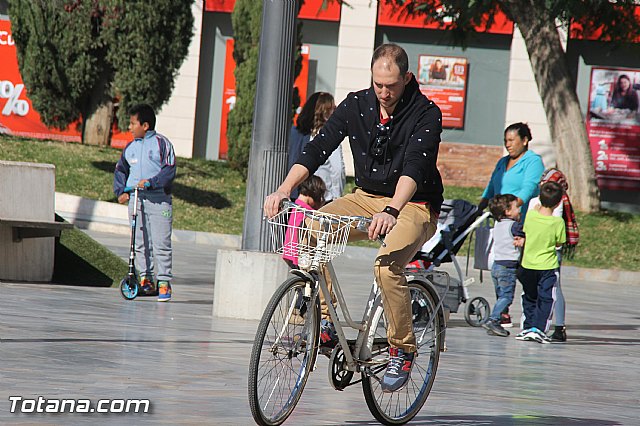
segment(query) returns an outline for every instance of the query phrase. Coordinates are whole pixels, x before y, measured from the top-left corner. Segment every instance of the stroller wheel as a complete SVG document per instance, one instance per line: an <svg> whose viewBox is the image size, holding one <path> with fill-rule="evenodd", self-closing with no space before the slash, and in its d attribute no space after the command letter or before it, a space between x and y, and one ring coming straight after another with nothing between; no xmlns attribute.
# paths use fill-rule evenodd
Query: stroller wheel
<svg viewBox="0 0 640 426"><path fill-rule="evenodd" d="M490 314L490 306L488 302L485 298L481 297L475 297L468 302L465 309L464 313L465 319L469 325L474 327L478 327L485 323L488 319Z"/></svg>
<svg viewBox="0 0 640 426"><path fill-rule="evenodd" d="M135 299L138 295L139 291L139 286L135 277L131 277L127 276L127 277L123 278L120 284L120 291L123 298L127 300L131 300Z"/></svg>

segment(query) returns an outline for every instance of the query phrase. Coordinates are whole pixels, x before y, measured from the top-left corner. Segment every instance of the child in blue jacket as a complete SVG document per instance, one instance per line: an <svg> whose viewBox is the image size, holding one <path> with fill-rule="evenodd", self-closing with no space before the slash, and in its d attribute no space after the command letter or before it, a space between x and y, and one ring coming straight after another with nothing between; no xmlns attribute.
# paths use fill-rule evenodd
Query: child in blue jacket
<svg viewBox="0 0 640 426"><path fill-rule="evenodd" d="M176 174L176 165L173 145L167 138L155 131L156 116L152 107L146 104L138 104L129 109L130 121L129 128L134 138L124 149L115 169L113 189L119 203L129 203L129 214L132 215L133 207L130 197L125 188L140 188L138 200L139 213L136 232L136 266L141 278L141 295L151 295L158 294L158 301L162 302L171 301L172 257L171 239L172 229L172 206L171 187ZM157 272L158 288L156 289L153 279L154 268Z"/></svg>

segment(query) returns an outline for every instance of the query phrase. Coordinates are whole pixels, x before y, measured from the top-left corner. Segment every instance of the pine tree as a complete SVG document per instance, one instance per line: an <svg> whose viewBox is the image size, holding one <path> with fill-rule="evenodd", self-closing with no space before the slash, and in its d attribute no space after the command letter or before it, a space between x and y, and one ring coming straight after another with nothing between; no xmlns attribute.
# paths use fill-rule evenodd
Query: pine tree
<svg viewBox="0 0 640 426"><path fill-rule="evenodd" d="M46 125L63 129L79 119L82 127L82 139L84 143L108 144L114 112L114 100L117 101L119 127L124 130L128 125L127 108L134 103L145 102L158 109L169 99L179 67L186 57L193 32L192 0L67 0L63 1L31 0L9 0L9 7L13 36L16 43L20 70L32 103Z"/></svg>

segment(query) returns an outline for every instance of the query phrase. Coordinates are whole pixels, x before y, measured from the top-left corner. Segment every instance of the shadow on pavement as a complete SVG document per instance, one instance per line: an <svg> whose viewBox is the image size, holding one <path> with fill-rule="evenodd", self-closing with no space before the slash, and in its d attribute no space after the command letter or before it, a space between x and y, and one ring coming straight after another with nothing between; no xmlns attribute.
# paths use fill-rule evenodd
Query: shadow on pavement
<svg viewBox="0 0 640 426"><path fill-rule="evenodd" d="M612 426L621 425L621 423L609 420L589 419L571 417L551 416L515 415L499 415L495 416L475 415L469 416L416 416L409 424L414 425L462 426L546 426L568 425L585 426ZM377 422L371 422L353 421L346 424L369 425L377 425Z"/></svg>

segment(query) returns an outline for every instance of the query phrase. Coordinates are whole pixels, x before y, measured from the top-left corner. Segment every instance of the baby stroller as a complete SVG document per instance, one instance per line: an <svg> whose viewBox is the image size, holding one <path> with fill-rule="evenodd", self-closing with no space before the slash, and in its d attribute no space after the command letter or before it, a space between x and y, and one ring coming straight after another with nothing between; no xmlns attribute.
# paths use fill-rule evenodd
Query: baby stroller
<svg viewBox="0 0 640 426"><path fill-rule="evenodd" d="M442 205L436 231L433 237L425 243L421 250L415 255L413 261L407 266L407 274L415 274L426 278L436 287L444 301L443 305L453 313L457 313L460 303L466 303L464 317L468 324L476 327L482 325L488 318L490 314L490 305L484 297L475 297L470 300L467 287L476 280L472 277L467 277L463 272L456 258L456 254L462 246L467 236L479 226L490 216L489 212L482 213L475 205L465 200L457 199L455 200L445 200ZM445 273L436 271L433 269L446 262L453 262L458 277L450 277Z"/></svg>

